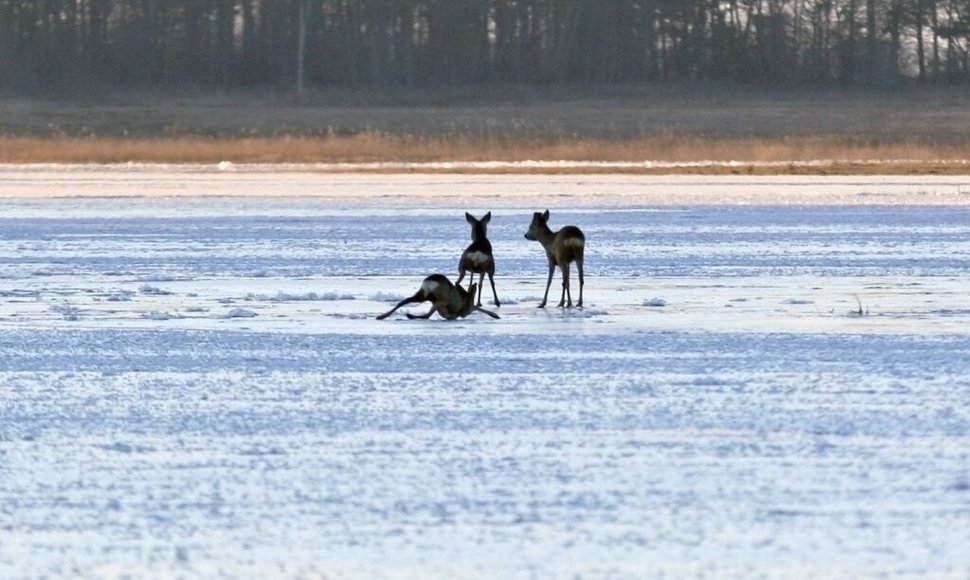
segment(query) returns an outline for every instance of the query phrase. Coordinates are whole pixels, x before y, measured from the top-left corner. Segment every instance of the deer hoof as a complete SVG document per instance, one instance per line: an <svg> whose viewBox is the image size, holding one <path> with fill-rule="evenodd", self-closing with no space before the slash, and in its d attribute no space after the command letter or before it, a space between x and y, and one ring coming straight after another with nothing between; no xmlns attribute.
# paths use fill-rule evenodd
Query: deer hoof
<svg viewBox="0 0 970 580"><path fill-rule="evenodd" d="M546 302L542 302L536 307L539 308L544 308L546 306Z"/></svg>

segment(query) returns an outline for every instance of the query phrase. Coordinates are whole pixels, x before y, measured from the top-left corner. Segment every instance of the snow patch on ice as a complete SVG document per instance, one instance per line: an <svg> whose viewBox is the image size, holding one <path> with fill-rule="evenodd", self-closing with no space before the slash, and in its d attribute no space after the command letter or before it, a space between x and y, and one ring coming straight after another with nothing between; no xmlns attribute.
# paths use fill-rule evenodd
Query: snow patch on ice
<svg viewBox="0 0 970 580"><path fill-rule="evenodd" d="M0 291L0 297L7 298L35 298L40 296L40 292L35 290L30 290L15 289L11 290L6 290Z"/></svg>
<svg viewBox="0 0 970 580"><path fill-rule="evenodd" d="M694 386L727 386L733 384L729 381L713 376L698 376L687 383Z"/></svg>
<svg viewBox="0 0 970 580"><path fill-rule="evenodd" d="M401 294L393 293L378 292L371 295L368 299L372 301L381 302L398 302L407 297Z"/></svg>
<svg viewBox="0 0 970 580"><path fill-rule="evenodd" d="M246 456L279 456L286 455L286 451L279 447L270 447L254 446L240 451L240 454Z"/></svg>
<svg viewBox="0 0 970 580"><path fill-rule="evenodd" d="M336 301L353 300L355 299L354 295L347 293L341 293L334 291L330 292L327 292L319 296L319 300L330 301Z"/></svg>
<svg viewBox="0 0 970 580"><path fill-rule="evenodd" d="M217 315L216 318L224 319L245 318L253 318L257 316L257 313L251 310L246 309L242 308L234 308L228 312L221 315Z"/></svg>
<svg viewBox="0 0 970 580"><path fill-rule="evenodd" d="M330 318L346 320L369 320L374 318L373 314L356 313L344 314L336 313L334 314L327 314Z"/></svg>
<svg viewBox="0 0 970 580"><path fill-rule="evenodd" d="M573 318L590 318L609 315L607 311L593 308L565 308L559 309L558 307L551 310L561 310L564 315ZM550 309L548 304L546 309Z"/></svg>
<svg viewBox="0 0 970 580"><path fill-rule="evenodd" d="M162 311L154 310L149 311L141 313L141 318L149 320L163 321L167 320L184 318L183 316Z"/></svg>
<svg viewBox="0 0 970 580"><path fill-rule="evenodd" d="M174 293L167 290L162 289L158 287L147 284L144 284L139 287L139 292L143 294L156 296L171 295Z"/></svg>
<svg viewBox="0 0 970 580"><path fill-rule="evenodd" d="M659 308L667 306L667 303L665 299L658 297L653 297L643 301L642 306L647 307L654 307Z"/></svg>
<svg viewBox="0 0 970 580"><path fill-rule="evenodd" d="M68 303L63 303L59 304L55 304L50 307L51 311L61 314L65 320L72 321L77 321L79 318L80 310L79 308Z"/></svg>
<svg viewBox="0 0 970 580"><path fill-rule="evenodd" d="M103 450L127 454L149 452L154 451L154 447L134 445L122 442L114 442L116 443L106 444L100 446Z"/></svg>
<svg viewBox="0 0 970 580"><path fill-rule="evenodd" d="M275 295L271 295L250 293L245 296L243 300L250 301L280 302L315 301L328 301L353 300L356 298L352 294L333 291L319 294L315 292L309 292L302 294L292 294L280 291Z"/></svg>

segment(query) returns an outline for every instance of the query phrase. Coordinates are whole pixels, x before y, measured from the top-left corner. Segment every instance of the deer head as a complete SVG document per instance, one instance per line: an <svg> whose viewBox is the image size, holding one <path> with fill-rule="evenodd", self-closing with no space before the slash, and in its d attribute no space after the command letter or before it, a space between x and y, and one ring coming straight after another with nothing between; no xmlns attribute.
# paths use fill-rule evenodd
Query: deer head
<svg viewBox="0 0 970 580"><path fill-rule="evenodd" d="M491 213L489 210L481 219L477 219L468 212L465 213L466 221L472 226L471 233L471 239L474 241L485 239L487 235L487 225L490 221L491 217Z"/></svg>
<svg viewBox="0 0 970 580"><path fill-rule="evenodd" d="M534 212L532 221L524 237L530 240L539 241L552 233L547 224L550 216L549 210L545 210L544 212Z"/></svg>
<svg viewBox="0 0 970 580"><path fill-rule="evenodd" d="M459 285L455 286L458 296L459 308L458 315L462 317L467 316L471 311L475 309L475 300L477 288L477 284L471 283L467 291Z"/></svg>

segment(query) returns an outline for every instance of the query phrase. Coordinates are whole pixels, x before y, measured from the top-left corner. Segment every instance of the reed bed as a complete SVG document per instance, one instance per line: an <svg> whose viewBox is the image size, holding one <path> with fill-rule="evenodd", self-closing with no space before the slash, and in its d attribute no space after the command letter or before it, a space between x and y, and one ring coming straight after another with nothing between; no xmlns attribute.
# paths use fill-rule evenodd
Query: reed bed
<svg viewBox="0 0 970 580"><path fill-rule="evenodd" d="M717 138L662 136L631 139L561 138L484 137L468 135L394 135L375 131L356 134L312 137L159 137L155 138L21 137L0 137L0 163L79 163L83 164L140 163L207 164L224 162L322 164L479 162L484 161L659 162L665 172L717 172L736 171L797 173L845 171L849 168L868 173L928 172L969 173L970 144L937 144L914 141L882 141L831 136L809 136L774 138ZM535 172L564 171L560 168L524 166L516 170ZM643 167L623 169L629 171L657 172L659 168Z"/></svg>
<svg viewBox="0 0 970 580"><path fill-rule="evenodd" d="M600 91L548 90L373 92L322 91L297 99L272 93L200 93L154 94L115 92L64 98L29 98L0 94L0 163L39 163L328 164L336 171L334 164L376 164L367 170L382 171L378 164L440 164L434 167L420 166L415 171L627 172L878 173L970 173L970 99L965 91L906 87L876 91L837 89L822 90L748 89L700 84L648 85ZM491 169L462 167L463 162L495 162L513 164ZM594 162L638 164L630 167L595 167ZM539 165L517 164L527 160L564 163Z"/></svg>

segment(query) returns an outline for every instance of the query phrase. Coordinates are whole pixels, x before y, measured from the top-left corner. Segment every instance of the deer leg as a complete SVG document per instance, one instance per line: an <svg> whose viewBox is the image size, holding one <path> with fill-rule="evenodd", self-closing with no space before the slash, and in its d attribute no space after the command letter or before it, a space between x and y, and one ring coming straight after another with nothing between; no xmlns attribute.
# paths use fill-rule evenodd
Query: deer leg
<svg viewBox="0 0 970 580"><path fill-rule="evenodd" d="M422 315L415 315L410 313L406 313L407 319L429 319L432 314L436 311L436 307L432 306L432 307L426 314Z"/></svg>
<svg viewBox="0 0 970 580"><path fill-rule="evenodd" d="M580 309L583 305L583 289L584 283L583 264L583 260L581 259L576 261L577 265L579 280L579 299L577 305Z"/></svg>
<svg viewBox="0 0 970 580"><path fill-rule="evenodd" d="M495 287L493 273L489 272L489 278L492 290L493 291L494 303L497 308L500 304Z"/></svg>
<svg viewBox="0 0 970 580"><path fill-rule="evenodd" d="M562 295L558 307L562 308L565 302L570 309L572 306L571 296L569 286L569 263L565 262L561 267L563 279L562 284Z"/></svg>
<svg viewBox="0 0 970 580"><path fill-rule="evenodd" d="M485 309L481 307L475 307L474 310L482 312L487 315L491 317L496 319L500 319L499 315L495 313Z"/></svg>
<svg viewBox="0 0 970 580"><path fill-rule="evenodd" d="M548 273L547 284L544 295L543 299L538 306L540 308L544 308L546 304L549 291L553 277L555 268L555 264L550 261Z"/></svg>
<svg viewBox="0 0 970 580"><path fill-rule="evenodd" d="M386 318L401 307L411 303L418 303L423 302L427 299L424 295L420 290L412 296L401 301L393 308L387 312L377 317L378 320L382 320Z"/></svg>
<svg viewBox="0 0 970 580"><path fill-rule="evenodd" d="M480 276L477 292L477 301L476 306L480 306L482 305L481 301L481 297L483 285L484 277L485 275L483 271Z"/></svg>

